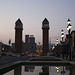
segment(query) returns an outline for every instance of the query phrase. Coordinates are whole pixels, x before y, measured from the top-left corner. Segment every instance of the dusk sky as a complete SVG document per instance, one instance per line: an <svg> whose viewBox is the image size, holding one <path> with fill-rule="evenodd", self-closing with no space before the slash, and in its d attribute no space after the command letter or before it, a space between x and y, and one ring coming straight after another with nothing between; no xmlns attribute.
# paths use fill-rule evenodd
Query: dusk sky
<svg viewBox="0 0 75 75"><path fill-rule="evenodd" d="M59 39L59 43L61 39L61 31L63 28L65 36L68 32L67 31L67 19L70 18L71 20L72 29L70 30L75 30L75 0L0 0L0 41L1 41L6 44L8 44L9 37L10 38L12 43L15 42L15 31L14 26L15 28L15 22L16 22L18 18L20 18L23 24L23 41L25 41L25 34L34 35L35 39L35 41L36 43L41 42L42 44L42 31L41 26L42 28L42 21L45 19L43 18L47 18L48 19L50 28L49 33L49 40L51 37L51 43L55 43L55 40L58 39Z"/></svg>

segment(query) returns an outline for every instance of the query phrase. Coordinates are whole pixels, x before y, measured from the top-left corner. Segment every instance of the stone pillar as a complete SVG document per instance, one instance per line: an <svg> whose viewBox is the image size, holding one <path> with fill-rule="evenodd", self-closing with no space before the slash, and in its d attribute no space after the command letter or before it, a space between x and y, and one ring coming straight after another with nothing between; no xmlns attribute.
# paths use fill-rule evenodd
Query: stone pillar
<svg viewBox="0 0 75 75"><path fill-rule="evenodd" d="M21 75L21 66L19 66L15 68L14 71L14 75Z"/></svg>
<svg viewBox="0 0 75 75"><path fill-rule="evenodd" d="M75 68L71 67L73 68L70 68L70 75L75 75Z"/></svg>
<svg viewBox="0 0 75 75"><path fill-rule="evenodd" d="M43 72L40 72L39 75L49 75L49 67L47 66L43 66L42 69Z"/></svg>

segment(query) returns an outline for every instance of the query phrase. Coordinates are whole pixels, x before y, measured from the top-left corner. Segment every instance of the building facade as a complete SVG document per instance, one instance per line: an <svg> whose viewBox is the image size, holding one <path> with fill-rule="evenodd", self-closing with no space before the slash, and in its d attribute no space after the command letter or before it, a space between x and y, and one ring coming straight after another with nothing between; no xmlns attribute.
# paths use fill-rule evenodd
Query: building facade
<svg viewBox="0 0 75 75"><path fill-rule="evenodd" d="M26 35L26 37L25 37L25 42L22 41L22 53L30 52L30 53L36 53L37 47L35 42L35 37L30 35L30 36L28 35L28 36ZM13 50L15 49L15 43L12 43L12 48L13 48ZM14 51L13 52L14 52Z"/></svg>
<svg viewBox="0 0 75 75"><path fill-rule="evenodd" d="M26 35L25 40L26 38L25 43L22 44L22 52L26 53L27 52L36 53L36 46L35 39L34 35Z"/></svg>

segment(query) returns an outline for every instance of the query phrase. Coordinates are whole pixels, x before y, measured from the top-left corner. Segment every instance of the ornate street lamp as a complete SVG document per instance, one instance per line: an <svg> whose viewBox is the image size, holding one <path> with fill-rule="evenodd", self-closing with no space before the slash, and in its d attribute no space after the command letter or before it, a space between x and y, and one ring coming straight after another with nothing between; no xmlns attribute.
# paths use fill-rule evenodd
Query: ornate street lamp
<svg viewBox="0 0 75 75"><path fill-rule="evenodd" d="M62 50L63 58L64 60L64 55L63 44L64 32L65 31L61 30L61 34L62 42Z"/></svg>
<svg viewBox="0 0 75 75"><path fill-rule="evenodd" d="M69 59L71 62L71 47L70 43L71 44L70 42L71 38L70 40L71 36L70 34L72 26L70 23L71 23L70 19L67 20L68 25L67 28L69 35Z"/></svg>
<svg viewBox="0 0 75 75"><path fill-rule="evenodd" d="M57 57L59 55L58 50L58 38L55 42L56 52Z"/></svg>
<svg viewBox="0 0 75 75"><path fill-rule="evenodd" d="M58 38L55 42L55 46L59 45L58 44Z"/></svg>
<svg viewBox="0 0 75 75"><path fill-rule="evenodd" d="M62 30L61 29L61 33L62 43L63 41L64 35L64 31Z"/></svg>

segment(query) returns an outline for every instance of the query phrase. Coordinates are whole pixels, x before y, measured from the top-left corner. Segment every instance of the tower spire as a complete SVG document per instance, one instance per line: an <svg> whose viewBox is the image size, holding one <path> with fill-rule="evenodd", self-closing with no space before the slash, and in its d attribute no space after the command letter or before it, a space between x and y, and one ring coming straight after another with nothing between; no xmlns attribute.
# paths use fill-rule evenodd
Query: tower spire
<svg viewBox="0 0 75 75"><path fill-rule="evenodd" d="M50 22L46 19L48 18L45 18L42 23L45 24Z"/></svg>
<svg viewBox="0 0 75 75"><path fill-rule="evenodd" d="M49 21L45 18L42 23L43 36L43 55L47 55L47 54L49 51Z"/></svg>
<svg viewBox="0 0 75 75"><path fill-rule="evenodd" d="M22 35L23 25L20 19L18 19L15 23L15 53L21 53L22 51Z"/></svg>

